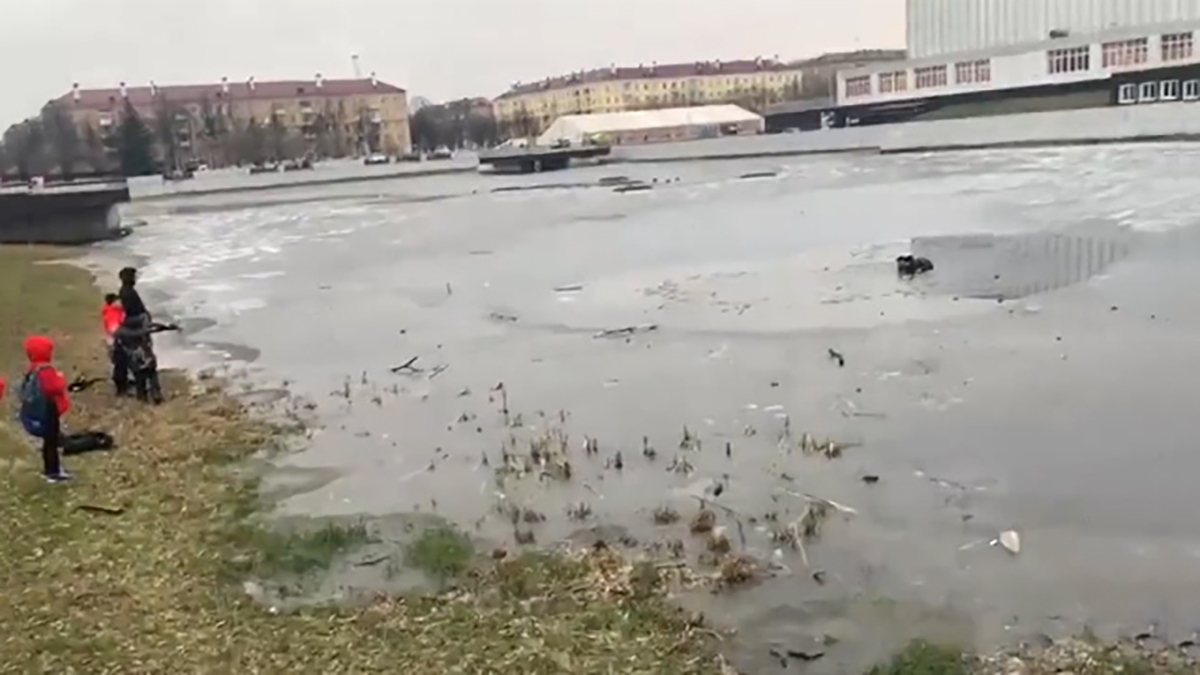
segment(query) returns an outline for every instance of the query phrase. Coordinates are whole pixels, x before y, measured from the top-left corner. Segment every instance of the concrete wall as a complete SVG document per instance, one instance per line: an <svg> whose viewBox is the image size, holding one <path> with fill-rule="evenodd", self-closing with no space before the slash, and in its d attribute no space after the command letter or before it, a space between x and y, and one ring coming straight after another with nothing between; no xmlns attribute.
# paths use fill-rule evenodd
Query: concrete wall
<svg viewBox="0 0 1200 675"><path fill-rule="evenodd" d="M93 197L80 198L78 194L37 194L15 195L11 194L0 194L0 244L57 244L70 245L85 244L112 239L119 234L120 220L118 204L112 200L99 200Z"/></svg>
<svg viewBox="0 0 1200 675"><path fill-rule="evenodd" d="M738 138L730 138L636 147L615 147L612 153L612 161L644 162L779 156L856 151L881 152L908 152L947 149L1082 144L1113 142L1188 139L1200 140L1200 103L1179 102L1142 106L1109 107L973 118L928 121Z"/></svg>

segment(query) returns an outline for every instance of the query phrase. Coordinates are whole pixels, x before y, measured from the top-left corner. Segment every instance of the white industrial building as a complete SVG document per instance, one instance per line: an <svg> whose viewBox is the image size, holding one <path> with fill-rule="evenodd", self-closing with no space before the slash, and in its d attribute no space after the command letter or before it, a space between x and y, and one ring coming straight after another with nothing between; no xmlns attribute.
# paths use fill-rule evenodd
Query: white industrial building
<svg viewBox="0 0 1200 675"><path fill-rule="evenodd" d="M895 121L930 115L983 114L962 112L988 106L1009 107L1011 112L1200 99L1200 53L1196 49L1196 33L1200 28L1200 0L907 0L908 59L844 70L837 73L836 104L844 121L864 123Z"/></svg>
<svg viewBox="0 0 1200 675"><path fill-rule="evenodd" d="M1116 28L1167 24L1177 21L1200 21L1200 0L906 0L907 54L914 59L1040 42L1049 38L1052 32L1076 35L1100 33Z"/></svg>
<svg viewBox="0 0 1200 675"><path fill-rule="evenodd" d="M763 133L764 121L761 116L735 105L706 106L561 116L538 138L537 144L548 146L565 142L575 146L593 143L618 145L688 140L733 135L747 135Z"/></svg>

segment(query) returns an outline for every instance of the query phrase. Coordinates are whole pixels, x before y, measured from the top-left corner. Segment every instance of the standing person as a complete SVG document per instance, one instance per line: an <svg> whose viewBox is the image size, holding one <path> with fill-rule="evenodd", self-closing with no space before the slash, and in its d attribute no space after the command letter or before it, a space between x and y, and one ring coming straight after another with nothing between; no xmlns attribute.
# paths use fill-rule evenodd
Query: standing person
<svg viewBox="0 0 1200 675"><path fill-rule="evenodd" d="M119 347L124 351L127 367L132 372L137 398L143 401L150 399L156 404L163 403L163 398L157 372L157 361L154 353L151 335L153 328L150 315L136 288L138 270L132 267L124 267L118 273L121 284L118 296L125 315L125 320L121 326L114 334Z"/></svg>
<svg viewBox="0 0 1200 675"><path fill-rule="evenodd" d="M148 323L148 316L144 315L140 317L127 316L124 323L114 332L115 350L122 352L122 358L132 375L136 396L141 401L152 400L156 405L164 402L157 371L157 361L152 346L151 333L156 329Z"/></svg>
<svg viewBox="0 0 1200 675"><path fill-rule="evenodd" d="M61 436L61 419L70 409L65 377L52 364L54 344L48 337L34 335L26 339L24 347L29 363L29 368L20 386L20 419L26 432L42 441L43 475L49 483L61 483L71 480L71 475L62 469L59 451Z"/></svg>
<svg viewBox="0 0 1200 675"><path fill-rule="evenodd" d="M119 295L110 293L105 296L105 304L102 310L102 322L108 353L112 367L112 379L118 396L124 396L128 394L130 381L128 360L125 350L118 348L115 342L114 334L124 322L125 314L123 307L118 304Z"/></svg>
<svg viewBox="0 0 1200 675"><path fill-rule="evenodd" d="M122 309L127 317L146 317L146 322L149 323L149 313L136 288L138 270L132 267L125 267L120 270L118 274L121 284L118 294Z"/></svg>

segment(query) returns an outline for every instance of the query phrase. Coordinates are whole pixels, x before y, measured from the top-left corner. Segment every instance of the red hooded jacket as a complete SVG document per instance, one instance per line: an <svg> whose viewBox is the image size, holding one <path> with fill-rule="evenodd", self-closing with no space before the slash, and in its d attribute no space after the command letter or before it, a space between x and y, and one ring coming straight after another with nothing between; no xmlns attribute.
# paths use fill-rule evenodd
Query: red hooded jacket
<svg viewBox="0 0 1200 675"><path fill-rule="evenodd" d="M102 309L102 318L103 328L106 336L111 338L113 334L120 326L123 322L125 317L125 312L120 306L113 304L111 305L105 305Z"/></svg>
<svg viewBox="0 0 1200 675"><path fill-rule="evenodd" d="M63 374L52 366L54 343L50 338L42 336L32 336L25 339L24 348L30 363L27 373L32 372L40 366L50 366L41 370L38 374L39 381L44 396L53 402L60 416L65 415L70 407L67 392L67 383Z"/></svg>
<svg viewBox="0 0 1200 675"><path fill-rule="evenodd" d="M3 378L0 378L0 400L2 400L5 392L5 382Z"/></svg>

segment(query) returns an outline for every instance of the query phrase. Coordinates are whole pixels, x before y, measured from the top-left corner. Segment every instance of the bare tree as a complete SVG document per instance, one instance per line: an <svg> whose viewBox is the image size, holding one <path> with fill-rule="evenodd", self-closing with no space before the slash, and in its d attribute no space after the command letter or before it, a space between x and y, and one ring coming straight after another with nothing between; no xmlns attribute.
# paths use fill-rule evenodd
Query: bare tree
<svg viewBox="0 0 1200 675"><path fill-rule="evenodd" d="M155 115L155 130L164 172L168 172L179 168L181 163L181 154L178 136L180 129L180 118L183 114L183 110L169 101L164 97L160 97L156 106ZM182 120L185 125L186 120Z"/></svg>
<svg viewBox="0 0 1200 675"><path fill-rule="evenodd" d="M97 129L93 125L89 124L84 127L83 142L83 153L88 164L95 172L106 172L111 169L107 150L103 139Z"/></svg>
<svg viewBox="0 0 1200 675"><path fill-rule="evenodd" d="M75 173L82 158L82 149L78 131L69 113L59 105L52 102L43 107L40 116L40 124L45 133L45 139L50 162L56 166L63 178L70 179Z"/></svg>

